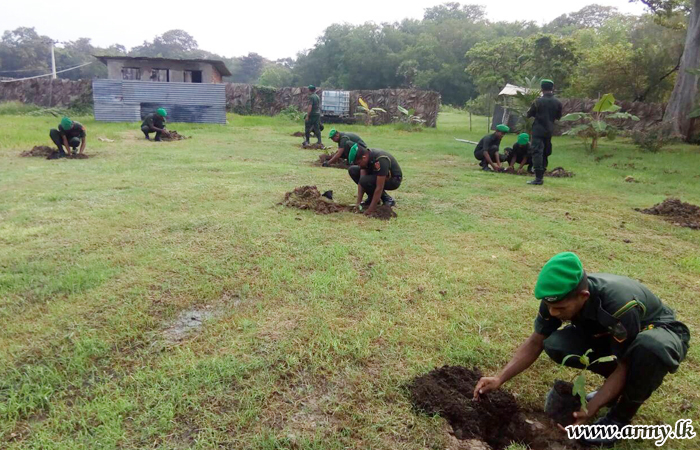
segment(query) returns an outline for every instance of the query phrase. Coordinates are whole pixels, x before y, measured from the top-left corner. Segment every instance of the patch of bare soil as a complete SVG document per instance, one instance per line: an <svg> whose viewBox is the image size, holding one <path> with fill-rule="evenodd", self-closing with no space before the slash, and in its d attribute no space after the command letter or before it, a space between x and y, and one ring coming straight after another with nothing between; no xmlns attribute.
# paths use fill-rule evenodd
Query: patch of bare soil
<svg viewBox="0 0 700 450"><path fill-rule="evenodd" d="M314 211L318 214L330 214L345 211L359 213L362 211L357 211L353 205L345 205L333 202L333 191L327 191L322 194L316 186L303 186L297 188L290 192L286 193L284 199L279 205L306 210ZM382 205L377 207L373 214L367 216L382 220L387 220L398 217L392 208L386 205Z"/></svg>
<svg viewBox="0 0 700 450"><path fill-rule="evenodd" d="M346 160L342 159L338 159L337 161L328 167L342 169L347 169L350 167ZM324 162L331 159L333 155L320 154L318 160L313 164L322 167Z"/></svg>
<svg viewBox="0 0 700 450"><path fill-rule="evenodd" d="M20 154L21 157L41 157L48 158L52 153L57 152L56 148L45 146L34 146L31 150L25 151Z"/></svg>
<svg viewBox="0 0 700 450"><path fill-rule="evenodd" d="M377 209L373 213L368 215L368 217L377 218L375 219L383 220L387 221L393 218L397 218L397 215L390 206L386 205L381 205L375 208Z"/></svg>
<svg viewBox="0 0 700 450"><path fill-rule="evenodd" d="M174 141L179 140L190 139L191 137L184 136L179 134L176 130L165 130L161 135L161 139L165 141Z"/></svg>
<svg viewBox="0 0 700 450"><path fill-rule="evenodd" d="M338 204L331 200L321 194L316 186L303 186L294 189L294 190L285 194L285 199L279 204L284 206L313 211L319 214L328 214L346 211L353 211L353 207L349 205L344 205Z"/></svg>
<svg viewBox="0 0 700 450"><path fill-rule="evenodd" d="M214 317L220 312L205 306L204 308L194 309L181 313L179 317L175 320L164 330L163 335L166 341L170 343L176 343L181 341L194 332L201 328L205 321Z"/></svg>
<svg viewBox="0 0 700 450"><path fill-rule="evenodd" d="M572 177L575 175L573 172L567 171L562 167L557 167L549 171L545 172L545 177L564 178ZM510 168L506 169L506 173L528 176L534 176L534 173L530 173L525 171L519 174Z"/></svg>
<svg viewBox="0 0 700 450"><path fill-rule="evenodd" d="M635 210L645 214L661 216L667 221L679 226L694 229L700 229L700 207L687 203L685 203L678 199L668 198L661 203L647 209L641 209L637 208Z"/></svg>
<svg viewBox="0 0 700 450"><path fill-rule="evenodd" d="M313 144L306 145L306 146L302 143L299 147L306 150L326 150L330 148L331 147L327 147L322 144L315 143Z"/></svg>
<svg viewBox="0 0 700 450"><path fill-rule="evenodd" d="M482 375L478 368L472 370L459 366L445 366L413 380L408 387L415 408L428 414L438 414L445 418L452 427L454 437L462 441L474 440L484 442L490 447L497 450L504 449L513 442L519 442L534 450L574 449L579 447L553 426L541 413L521 411L513 395L504 390L498 390L485 395L478 401L473 401L473 392L478 381Z"/></svg>
<svg viewBox="0 0 700 450"><path fill-rule="evenodd" d="M292 132L291 136L296 137L305 137L305 136L304 132L298 131L293 133Z"/></svg>
<svg viewBox="0 0 700 450"><path fill-rule="evenodd" d="M34 146L31 150L25 151L20 154L21 157L40 157L52 160L65 158L66 159L88 159L90 155L77 153L75 154L67 154L62 157L60 156L60 152L56 148L45 146Z"/></svg>

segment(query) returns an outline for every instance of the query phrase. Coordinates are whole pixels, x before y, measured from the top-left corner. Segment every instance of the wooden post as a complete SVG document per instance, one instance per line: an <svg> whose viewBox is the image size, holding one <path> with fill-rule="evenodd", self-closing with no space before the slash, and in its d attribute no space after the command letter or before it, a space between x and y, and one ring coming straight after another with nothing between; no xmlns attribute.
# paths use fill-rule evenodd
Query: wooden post
<svg viewBox="0 0 700 450"><path fill-rule="evenodd" d="M472 114L473 113L469 112L469 117L470 133L472 130Z"/></svg>

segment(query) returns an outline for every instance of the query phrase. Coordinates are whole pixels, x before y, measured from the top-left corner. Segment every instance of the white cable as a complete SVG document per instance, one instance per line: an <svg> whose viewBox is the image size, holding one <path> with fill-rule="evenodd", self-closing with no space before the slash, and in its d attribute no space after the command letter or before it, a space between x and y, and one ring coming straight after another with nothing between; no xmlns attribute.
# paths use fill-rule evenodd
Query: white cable
<svg viewBox="0 0 700 450"><path fill-rule="evenodd" d="M44 77L48 77L54 75L51 73L43 75L42 75L24 78L8 80L0 80L0 83L7 83L27 80L39 78ZM88 65L93 64L93 62L88 62L90 63L87 63L70 68L59 71L56 72L56 74L65 72L77 69Z"/></svg>

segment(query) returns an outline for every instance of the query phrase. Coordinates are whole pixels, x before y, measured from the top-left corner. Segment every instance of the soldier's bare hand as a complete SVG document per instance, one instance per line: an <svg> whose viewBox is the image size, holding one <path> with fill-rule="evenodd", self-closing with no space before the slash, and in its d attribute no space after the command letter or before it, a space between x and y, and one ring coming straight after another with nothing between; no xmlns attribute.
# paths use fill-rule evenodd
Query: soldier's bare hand
<svg viewBox="0 0 700 450"><path fill-rule="evenodd" d="M477 384L475 388L474 393L473 400L478 401L481 395L487 394L489 392L499 389L501 385L501 383L498 377L482 377Z"/></svg>

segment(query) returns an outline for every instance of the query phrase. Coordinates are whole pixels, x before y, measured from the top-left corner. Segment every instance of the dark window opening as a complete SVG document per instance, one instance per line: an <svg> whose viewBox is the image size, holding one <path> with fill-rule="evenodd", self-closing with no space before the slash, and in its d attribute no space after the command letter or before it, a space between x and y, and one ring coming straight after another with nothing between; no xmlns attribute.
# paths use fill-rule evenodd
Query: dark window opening
<svg viewBox="0 0 700 450"><path fill-rule="evenodd" d="M198 83L202 83L202 71L198 70L187 70L185 71L184 72L184 82Z"/></svg>
<svg viewBox="0 0 700 450"><path fill-rule="evenodd" d="M141 72L140 68L129 67L125 67L121 69L122 73L122 79L125 80L140 80L141 78Z"/></svg>
<svg viewBox="0 0 700 450"><path fill-rule="evenodd" d="M150 80L153 81L165 82L169 82L169 70L167 69L152 69L151 74Z"/></svg>

